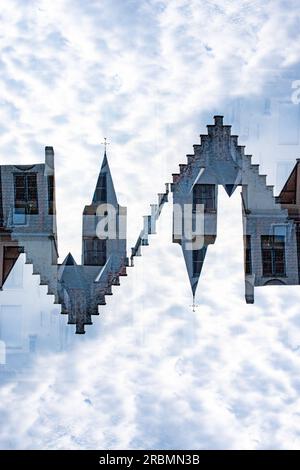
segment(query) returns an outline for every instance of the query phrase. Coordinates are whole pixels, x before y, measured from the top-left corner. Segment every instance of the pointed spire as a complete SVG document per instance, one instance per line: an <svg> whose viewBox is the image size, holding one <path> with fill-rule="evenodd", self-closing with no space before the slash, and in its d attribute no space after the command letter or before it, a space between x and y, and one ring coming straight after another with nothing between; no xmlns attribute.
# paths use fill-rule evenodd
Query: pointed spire
<svg viewBox="0 0 300 470"><path fill-rule="evenodd" d="M97 182L92 201L92 204L101 204L105 203L116 204L117 200L112 179L107 157L107 153L106 149L109 144L105 138L103 143L104 147L104 154L100 172L98 178Z"/></svg>
<svg viewBox="0 0 300 470"><path fill-rule="evenodd" d="M76 263L71 253L69 252L64 261L63 260L63 265L68 266L72 266L76 265Z"/></svg>
<svg viewBox="0 0 300 470"><path fill-rule="evenodd" d="M231 197L231 196L235 190L237 186L234 184L225 184L224 186L225 190L229 197Z"/></svg>
<svg viewBox="0 0 300 470"><path fill-rule="evenodd" d="M202 248L195 250L186 250L184 242L182 245L182 250L187 270L193 297L195 297L196 290L203 266L207 250L207 246L205 244Z"/></svg>

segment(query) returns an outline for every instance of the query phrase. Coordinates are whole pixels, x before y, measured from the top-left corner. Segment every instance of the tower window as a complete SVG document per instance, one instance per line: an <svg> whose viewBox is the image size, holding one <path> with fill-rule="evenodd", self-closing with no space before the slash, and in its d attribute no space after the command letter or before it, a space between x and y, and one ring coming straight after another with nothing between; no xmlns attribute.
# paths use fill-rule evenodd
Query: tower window
<svg viewBox="0 0 300 470"><path fill-rule="evenodd" d="M252 274L252 262L251 243L251 237L250 235L246 235L244 241L244 245L245 265L245 274Z"/></svg>
<svg viewBox="0 0 300 470"><path fill-rule="evenodd" d="M215 185L211 184L195 184L193 188L193 211L196 211L196 205L199 204L203 204L204 206L204 212L209 211L214 211L216 208Z"/></svg>
<svg viewBox="0 0 300 470"><path fill-rule="evenodd" d="M98 180L94 198L95 198L96 202L106 202L107 198L107 181L106 174L100 174Z"/></svg>
<svg viewBox="0 0 300 470"><path fill-rule="evenodd" d="M92 238L94 239L84 239L84 265L88 265L103 266L106 262L106 239Z"/></svg>
<svg viewBox="0 0 300 470"><path fill-rule="evenodd" d="M206 255L207 247L206 248L205 246L200 249L197 250L193 250L193 276L199 276L201 272L204 261L205 255Z"/></svg>
<svg viewBox="0 0 300 470"><path fill-rule="evenodd" d="M48 213L51 215L55 214L54 213L54 177L53 175L49 175L48 178Z"/></svg>
<svg viewBox="0 0 300 470"><path fill-rule="evenodd" d="M272 276L285 276L285 237L282 235L268 235L261 237L262 256L263 272L263 276L269 277Z"/></svg>
<svg viewBox="0 0 300 470"><path fill-rule="evenodd" d="M17 213L34 214L38 214L38 205L37 182L37 177L35 173L29 173L25 174L14 174L15 198L15 209Z"/></svg>

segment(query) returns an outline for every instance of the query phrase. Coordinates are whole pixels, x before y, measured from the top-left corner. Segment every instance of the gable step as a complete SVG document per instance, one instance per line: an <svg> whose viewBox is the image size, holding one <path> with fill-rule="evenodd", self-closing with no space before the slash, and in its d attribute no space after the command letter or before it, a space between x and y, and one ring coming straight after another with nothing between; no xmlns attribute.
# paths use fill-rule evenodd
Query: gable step
<svg viewBox="0 0 300 470"><path fill-rule="evenodd" d="M193 163L194 161L195 163L195 155L193 154L188 154L190 155L186 155L187 159L187 164L189 165Z"/></svg>
<svg viewBox="0 0 300 470"><path fill-rule="evenodd" d="M250 168L255 172L258 174L259 174L259 164L251 164L251 167Z"/></svg>
<svg viewBox="0 0 300 470"><path fill-rule="evenodd" d="M261 174L259 174L259 178L261 178L267 187L266 182L267 175Z"/></svg>
<svg viewBox="0 0 300 470"><path fill-rule="evenodd" d="M209 141L210 140L210 136L206 134L200 134L200 145L202 145L204 143ZM195 149L195 144L194 147Z"/></svg>

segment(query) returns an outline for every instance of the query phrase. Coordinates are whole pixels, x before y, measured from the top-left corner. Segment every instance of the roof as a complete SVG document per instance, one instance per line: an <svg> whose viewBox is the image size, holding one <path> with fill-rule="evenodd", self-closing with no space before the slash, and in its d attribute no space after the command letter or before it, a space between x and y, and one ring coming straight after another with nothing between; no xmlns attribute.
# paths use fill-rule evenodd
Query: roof
<svg viewBox="0 0 300 470"><path fill-rule="evenodd" d="M298 159L292 171L285 184L278 197L279 201L283 204L296 204L297 186L297 169L300 162Z"/></svg>

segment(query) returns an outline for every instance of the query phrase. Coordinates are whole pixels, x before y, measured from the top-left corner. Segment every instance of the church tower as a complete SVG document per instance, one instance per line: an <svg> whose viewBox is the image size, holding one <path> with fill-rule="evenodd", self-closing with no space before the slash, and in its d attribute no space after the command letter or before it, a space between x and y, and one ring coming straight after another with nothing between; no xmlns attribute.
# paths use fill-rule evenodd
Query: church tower
<svg viewBox="0 0 300 470"><path fill-rule="evenodd" d="M105 266L107 262L115 266L119 264L120 258L124 258L126 253L126 208L119 206L108 162L106 149L104 150L104 156L91 204L84 207L83 215L82 252L82 265L87 266Z"/></svg>
<svg viewBox="0 0 300 470"><path fill-rule="evenodd" d="M68 314L68 324L76 324L76 333L83 334L86 326L92 324L92 315L98 315L98 306L106 304L105 295L112 295L112 286L120 284L119 278L126 275L126 267L128 263L126 251L126 208L119 205L117 199L105 149L104 156L91 204L84 207L83 216L82 243L82 264L78 266L70 252L59 269L59 285L60 301L62 305L62 313Z"/></svg>

